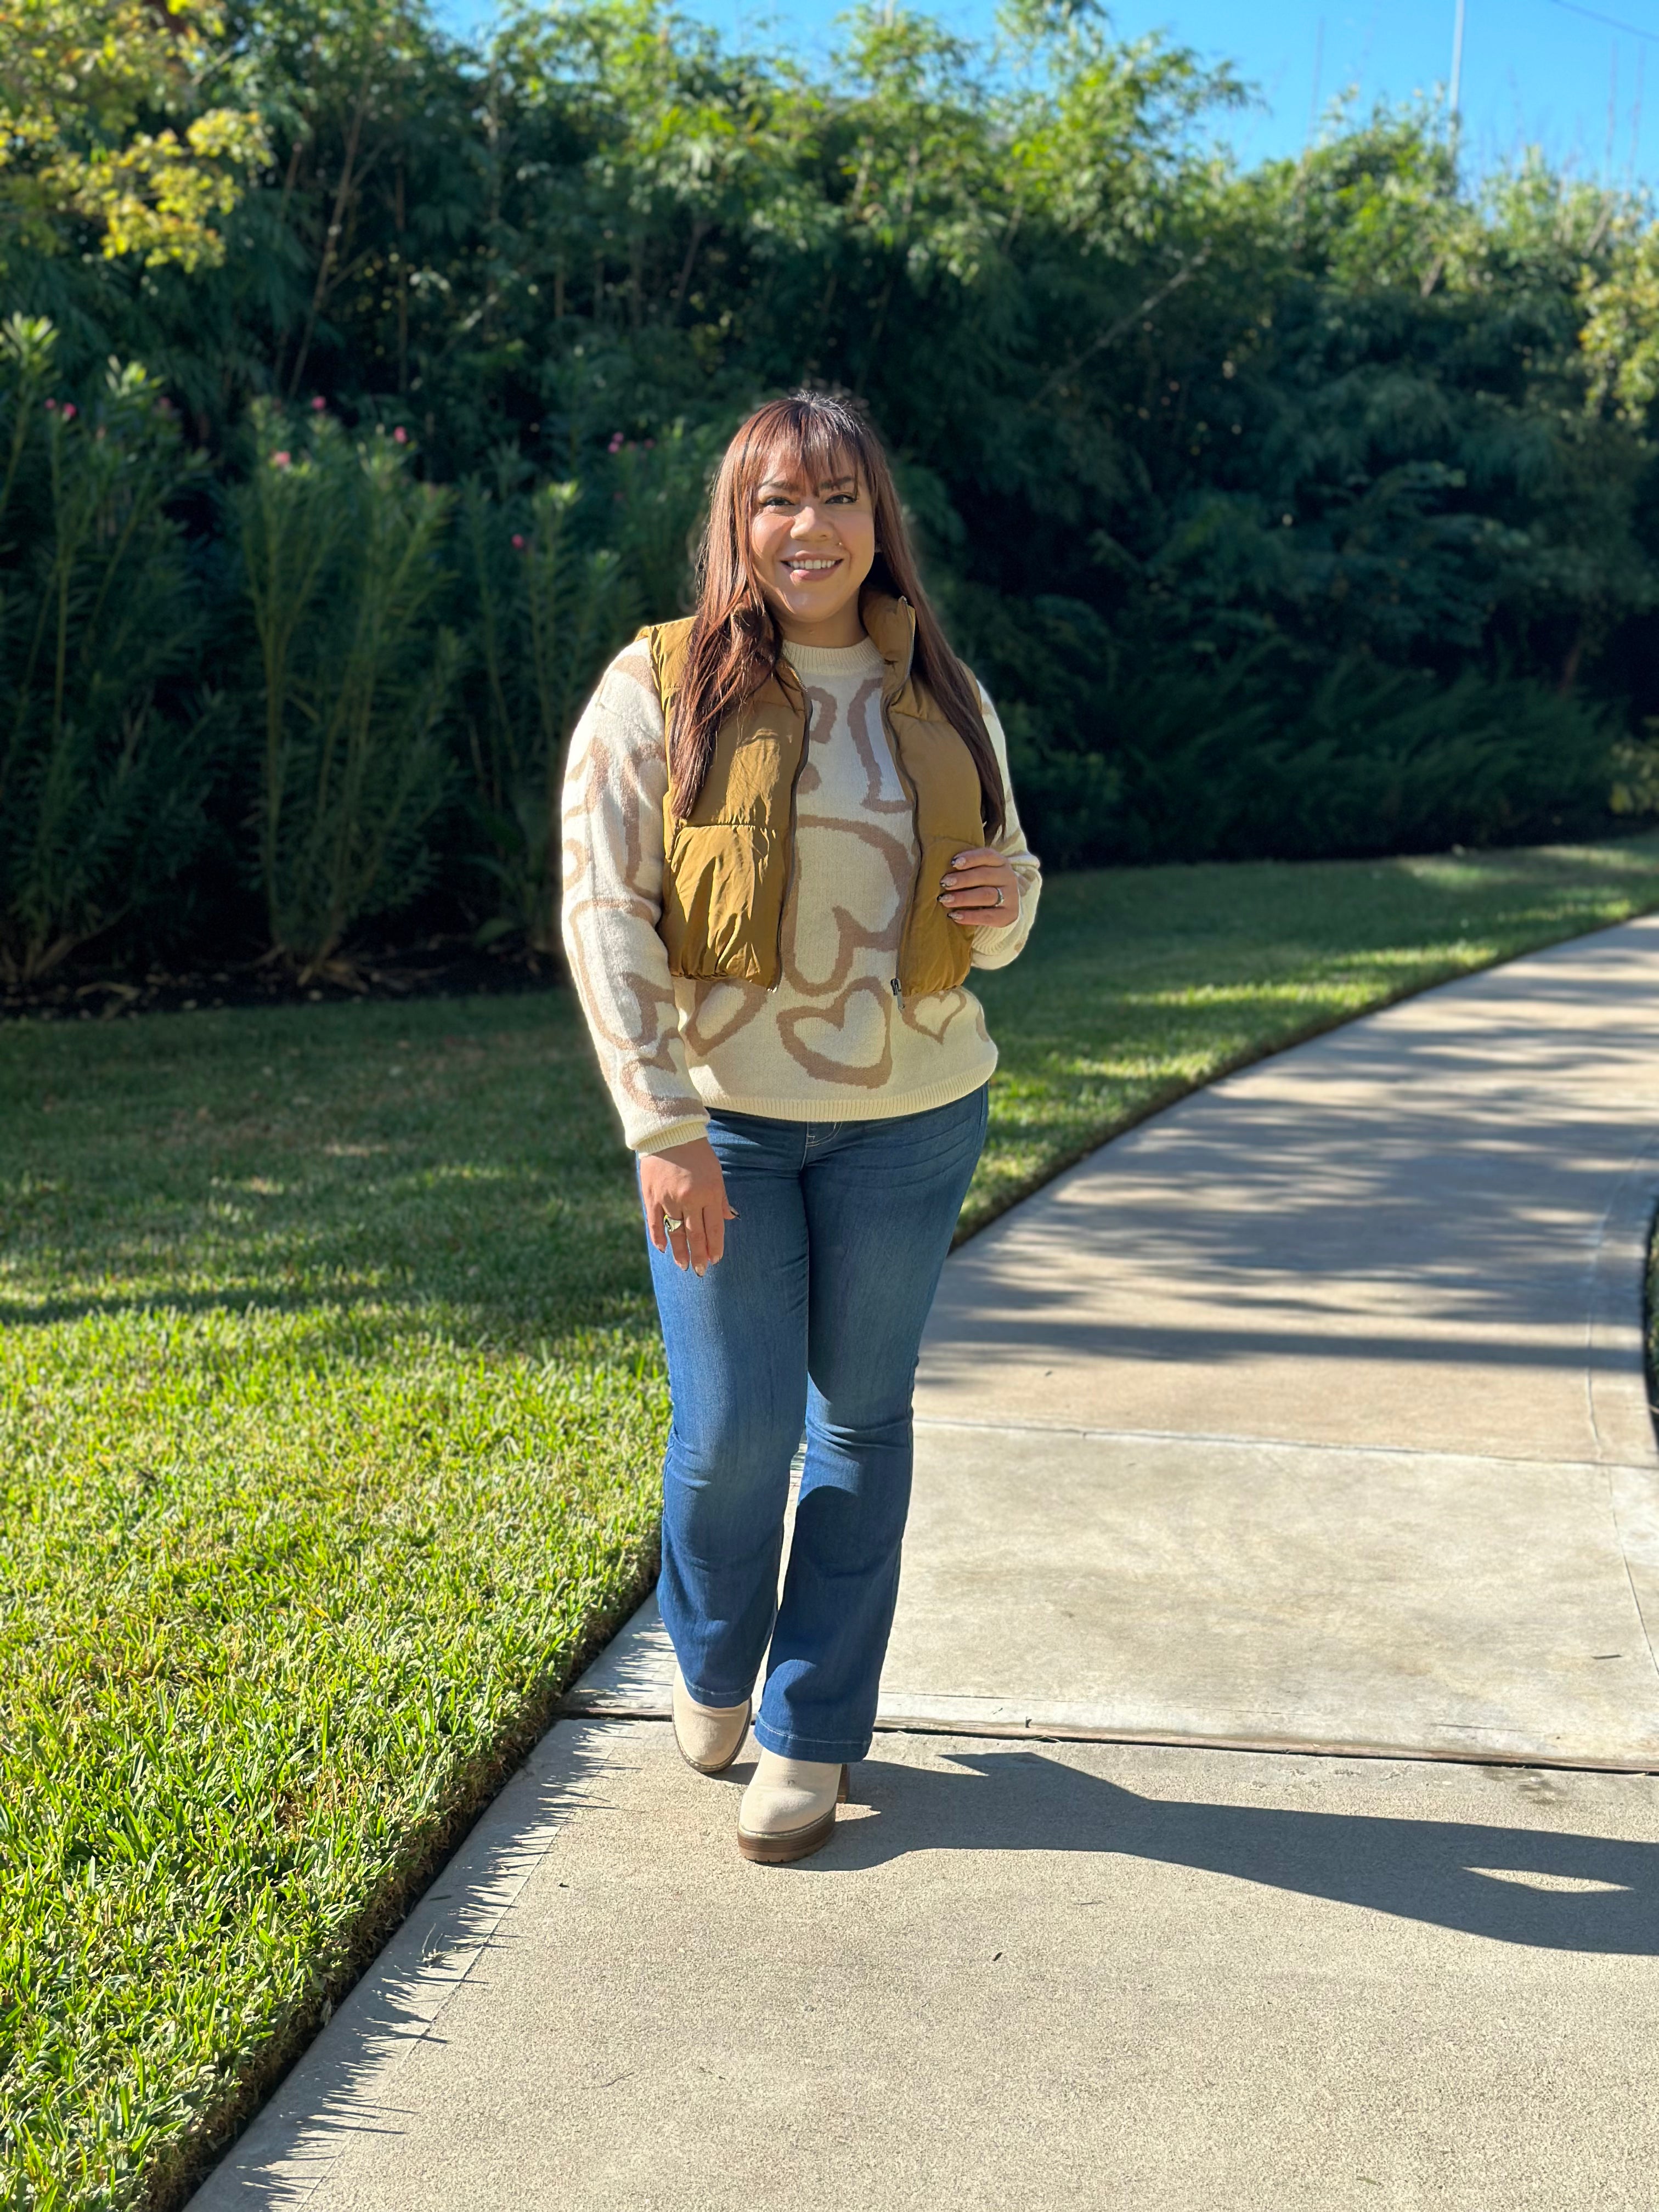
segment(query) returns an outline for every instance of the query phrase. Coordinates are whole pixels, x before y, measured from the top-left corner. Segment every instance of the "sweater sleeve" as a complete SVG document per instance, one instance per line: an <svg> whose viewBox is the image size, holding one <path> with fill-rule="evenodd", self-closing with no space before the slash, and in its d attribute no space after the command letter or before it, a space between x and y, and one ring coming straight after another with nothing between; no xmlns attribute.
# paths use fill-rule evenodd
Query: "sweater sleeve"
<svg viewBox="0 0 1659 2212"><path fill-rule="evenodd" d="M568 968L626 1142L637 1153L659 1151L702 1135L708 1120L690 1079L665 950L658 933L664 872L663 805L668 778L662 715L647 647L638 642L623 650L608 670L573 732L562 789L562 933Z"/></svg>
<svg viewBox="0 0 1659 2212"><path fill-rule="evenodd" d="M973 932L972 966L990 970L1009 965L1024 947L1035 920L1041 890L1041 865L1027 846L1015 803L1008 764L1006 738L992 701L981 686L981 703L1001 774L1006 817L1003 832L995 842L995 849L1009 860L1019 886L1019 913L1014 920L1000 927L981 927Z"/></svg>

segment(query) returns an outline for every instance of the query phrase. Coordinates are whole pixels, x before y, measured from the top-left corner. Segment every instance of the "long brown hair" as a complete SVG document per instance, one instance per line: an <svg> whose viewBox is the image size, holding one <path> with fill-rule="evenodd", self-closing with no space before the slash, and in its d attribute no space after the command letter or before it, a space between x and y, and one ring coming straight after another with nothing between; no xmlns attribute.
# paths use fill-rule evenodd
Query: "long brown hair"
<svg viewBox="0 0 1659 2212"><path fill-rule="evenodd" d="M696 605L683 675L669 720L668 751L672 811L682 820L691 813L707 775L719 727L773 675L781 652L781 635L751 568L750 523L754 492L780 452L793 459L809 486L854 469L872 498L877 553L865 588L908 600L916 623L912 670L966 745L979 775L987 836L999 837L1006 819L1001 776L974 682L949 647L921 580L889 464L878 438L854 407L827 395L799 392L757 409L736 432L722 459L698 556Z"/></svg>

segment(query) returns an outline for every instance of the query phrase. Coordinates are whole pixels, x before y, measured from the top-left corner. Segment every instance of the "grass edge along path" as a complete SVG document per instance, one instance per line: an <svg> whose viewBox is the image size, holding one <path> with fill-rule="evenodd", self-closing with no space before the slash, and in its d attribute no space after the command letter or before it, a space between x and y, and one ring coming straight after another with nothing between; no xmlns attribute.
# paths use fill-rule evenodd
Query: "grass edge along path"
<svg viewBox="0 0 1659 2212"><path fill-rule="evenodd" d="M654 1484L667 1407L629 1171L568 994L544 998L253 1011L0 1028L0 2204L43 2212L176 2204L315 2032L548 1721L565 1684L647 1585L655 1563ZM1158 870L1055 878L1026 957L979 981L1002 1053L990 1141L963 1224L970 1231L1111 1134L1220 1073L1439 981L1659 905L1659 840L1592 848L1357 863Z"/></svg>

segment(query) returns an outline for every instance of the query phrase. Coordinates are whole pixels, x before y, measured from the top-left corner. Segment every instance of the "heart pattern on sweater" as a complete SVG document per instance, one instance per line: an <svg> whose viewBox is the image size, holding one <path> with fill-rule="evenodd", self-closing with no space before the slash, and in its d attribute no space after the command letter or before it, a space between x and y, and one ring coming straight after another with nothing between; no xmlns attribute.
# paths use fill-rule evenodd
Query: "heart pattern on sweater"
<svg viewBox="0 0 1659 2212"><path fill-rule="evenodd" d="M828 1006L805 1006L780 1011L777 1028L786 1049L802 1068L819 1080L873 1089L885 1083L891 1071L892 1052L888 995L883 985L870 977L854 981Z"/></svg>

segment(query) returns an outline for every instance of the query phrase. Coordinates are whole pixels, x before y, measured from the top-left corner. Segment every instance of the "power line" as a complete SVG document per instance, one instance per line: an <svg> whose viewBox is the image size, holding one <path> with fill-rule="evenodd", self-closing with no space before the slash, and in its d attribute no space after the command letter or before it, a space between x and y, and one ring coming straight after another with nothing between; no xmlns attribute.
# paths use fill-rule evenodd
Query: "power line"
<svg viewBox="0 0 1659 2212"><path fill-rule="evenodd" d="M1325 31L1325 19L1322 15L1318 18L1314 69L1314 76L1308 129L1308 143L1311 145L1317 129L1319 116L1319 97L1322 86Z"/></svg>
<svg viewBox="0 0 1659 2212"><path fill-rule="evenodd" d="M1644 48L1638 46L1637 65L1637 91L1632 112L1630 155L1627 166L1627 186L1633 185L1639 144L1644 95L1645 53Z"/></svg>
<svg viewBox="0 0 1659 2212"><path fill-rule="evenodd" d="M1576 0L1550 0L1550 3L1567 12L1611 28L1647 43L1659 44L1659 33L1644 30L1595 9L1576 3Z"/></svg>
<svg viewBox="0 0 1659 2212"><path fill-rule="evenodd" d="M1456 0L1455 20L1453 56L1449 104L1453 127L1455 131L1461 103L1461 91L1466 19L1466 0Z"/></svg>
<svg viewBox="0 0 1659 2212"><path fill-rule="evenodd" d="M1603 190L1610 188L1612 183L1613 156L1618 120L1617 100L1618 86L1618 61L1619 49L1616 41L1611 45L1610 81L1607 114L1607 149L1604 159Z"/></svg>

